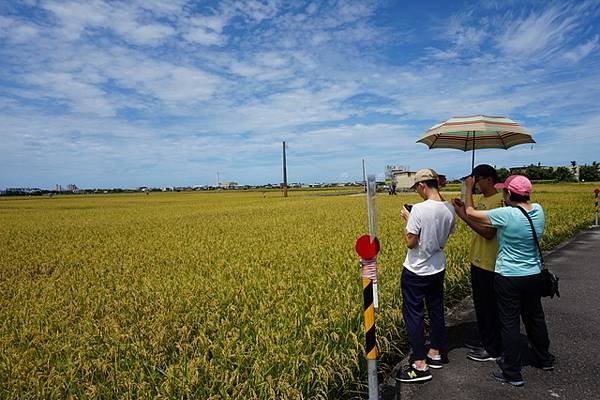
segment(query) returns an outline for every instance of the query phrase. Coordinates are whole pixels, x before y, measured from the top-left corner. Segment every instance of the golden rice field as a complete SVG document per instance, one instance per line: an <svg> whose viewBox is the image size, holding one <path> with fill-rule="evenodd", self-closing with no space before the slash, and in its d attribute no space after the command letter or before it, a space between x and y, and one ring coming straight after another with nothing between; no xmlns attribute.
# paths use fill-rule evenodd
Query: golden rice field
<svg viewBox="0 0 600 400"><path fill-rule="evenodd" d="M167 193L0 199L0 398L96 398L299 399L358 398L365 392L366 370L363 358L362 291L353 241L367 230L365 196L319 196L312 192L292 192L287 200L275 192L235 192L231 193ZM399 209L403 203L417 201L415 193L390 197L384 194L377 197L379 239L381 243L379 284L381 309L377 319L378 341L384 362L397 359L404 347L399 292L399 273L405 253ZM533 198L544 206L548 220L544 248L552 247L593 221L593 185L537 185ZM448 244L447 296L450 303L468 291L467 230L463 222Z"/></svg>

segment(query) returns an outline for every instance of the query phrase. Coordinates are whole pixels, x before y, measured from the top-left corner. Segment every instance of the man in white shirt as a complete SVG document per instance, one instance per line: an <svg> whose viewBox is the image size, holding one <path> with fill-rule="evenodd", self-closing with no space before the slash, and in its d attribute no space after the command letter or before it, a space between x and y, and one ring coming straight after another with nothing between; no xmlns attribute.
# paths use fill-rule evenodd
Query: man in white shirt
<svg viewBox="0 0 600 400"><path fill-rule="evenodd" d="M456 221L453 205L443 199L439 192L438 174L433 169L420 169L415 175L413 188L425 201L414 205L409 211L405 206L401 211L402 217L407 221L406 230L406 240L408 249L401 277L401 288L403 300L402 312L410 344L412 348L412 362L401 371L398 380L405 383L420 382L432 379L430 368L443 368L440 351L447 351L447 338L444 318L443 299L443 287L446 261L443 249L450 234L455 231ZM424 306L426 302L430 321L430 349L426 350L424 328Z"/></svg>

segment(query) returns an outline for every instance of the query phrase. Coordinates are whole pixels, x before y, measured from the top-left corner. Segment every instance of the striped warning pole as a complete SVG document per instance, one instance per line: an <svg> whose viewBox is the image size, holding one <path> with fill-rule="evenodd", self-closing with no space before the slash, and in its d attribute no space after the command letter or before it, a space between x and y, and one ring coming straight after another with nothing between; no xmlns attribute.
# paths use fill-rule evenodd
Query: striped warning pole
<svg viewBox="0 0 600 400"><path fill-rule="evenodd" d="M378 400L377 356L375 319L374 288L373 286L376 281L376 272L377 268L376 257L379 250L379 241L375 238L371 239L370 235L362 235L356 242L355 248L361 259L360 260L363 291L364 315L364 327L366 344L365 349L368 371L368 376L369 400Z"/></svg>
<svg viewBox="0 0 600 400"><path fill-rule="evenodd" d="M595 196L595 222L594 227L598 227L598 218L599 210L598 199L600 192L600 188L598 188L594 190Z"/></svg>
<svg viewBox="0 0 600 400"><path fill-rule="evenodd" d="M367 206L368 214L369 234L371 242L375 241L377 234L377 222L375 205L376 187L376 179L375 175L368 175L367 180ZM373 273L373 282L372 286L373 290L373 300L375 312L379 312L379 306L378 285L376 272L376 268Z"/></svg>
<svg viewBox="0 0 600 400"><path fill-rule="evenodd" d="M366 342L366 346L365 348L368 370L368 378L369 400L378 400L377 355L375 319L375 309L373 301L373 296L374 292L373 287L373 280L368 278L362 278L363 286L364 312L364 326Z"/></svg>

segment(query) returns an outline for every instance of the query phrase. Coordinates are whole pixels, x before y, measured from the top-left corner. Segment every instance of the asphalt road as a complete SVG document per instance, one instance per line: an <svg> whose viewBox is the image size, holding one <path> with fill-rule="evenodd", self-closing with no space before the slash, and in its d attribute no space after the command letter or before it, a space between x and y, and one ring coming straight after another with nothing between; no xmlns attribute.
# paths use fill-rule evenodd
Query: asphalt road
<svg viewBox="0 0 600 400"><path fill-rule="evenodd" d="M599 400L600 395L600 230L581 232L571 240L545 255L547 267L559 275L561 298L544 298L543 302L551 342L550 351L556 356L555 371L547 372L527 365L522 368L526 386L519 388L497 382L490 375L499 368L493 362L476 362L465 359L467 351L463 342L477 336L477 332L471 300L467 299L451 313L448 319L450 344L449 363L439 370L433 370L433 380L422 384L396 384L391 378L382 385L381 398L385 400L392 399L445 399L478 400L547 399ZM526 347L526 339L523 334L523 343Z"/></svg>

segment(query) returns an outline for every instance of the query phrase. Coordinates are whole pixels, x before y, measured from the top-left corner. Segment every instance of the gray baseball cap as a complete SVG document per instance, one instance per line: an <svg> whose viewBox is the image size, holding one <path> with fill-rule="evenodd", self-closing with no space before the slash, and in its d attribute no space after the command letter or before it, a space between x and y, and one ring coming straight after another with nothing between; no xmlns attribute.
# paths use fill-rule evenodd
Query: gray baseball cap
<svg viewBox="0 0 600 400"><path fill-rule="evenodd" d="M414 178L414 182L411 188L414 188L418 183L431 180L436 180L438 179L438 175L433 169L425 168L417 171Z"/></svg>

